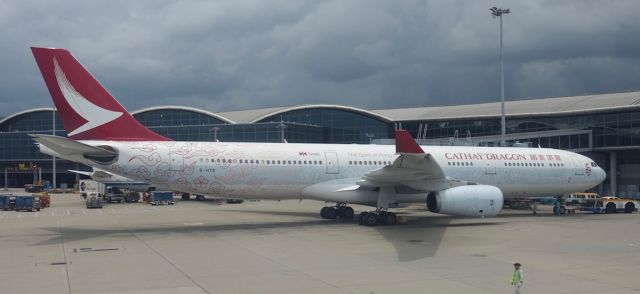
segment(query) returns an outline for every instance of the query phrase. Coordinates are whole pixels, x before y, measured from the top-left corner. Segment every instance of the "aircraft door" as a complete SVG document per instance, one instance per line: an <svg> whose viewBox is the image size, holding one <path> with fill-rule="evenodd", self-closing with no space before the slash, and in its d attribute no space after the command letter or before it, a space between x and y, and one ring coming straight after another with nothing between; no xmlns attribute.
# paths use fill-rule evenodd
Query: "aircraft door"
<svg viewBox="0 0 640 294"><path fill-rule="evenodd" d="M169 148L169 153L170 163L169 161L170 170L178 171L183 169L184 165L184 154L183 150L184 149L177 146L175 147Z"/></svg>
<svg viewBox="0 0 640 294"><path fill-rule="evenodd" d="M485 169L485 174L490 175L495 175L496 173L496 164L494 160L486 160L484 161Z"/></svg>
<svg viewBox="0 0 640 294"><path fill-rule="evenodd" d="M580 161L577 156L571 156L574 168L575 174L576 175L583 175L584 173L583 167L581 166Z"/></svg>
<svg viewBox="0 0 640 294"><path fill-rule="evenodd" d="M337 174L339 173L339 169L337 153L334 151L326 151L325 153L325 157L326 173L329 174Z"/></svg>

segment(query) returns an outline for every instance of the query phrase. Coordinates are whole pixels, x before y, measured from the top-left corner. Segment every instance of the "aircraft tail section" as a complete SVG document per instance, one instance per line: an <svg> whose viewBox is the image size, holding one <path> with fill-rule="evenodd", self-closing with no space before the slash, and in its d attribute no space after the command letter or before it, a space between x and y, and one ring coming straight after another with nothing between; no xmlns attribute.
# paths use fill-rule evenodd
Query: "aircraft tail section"
<svg viewBox="0 0 640 294"><path fill-rule="evenodd" d="M40 48L32 47L31 49L49 91L62 120L65 129L69 137L75 140L102 140L125 141L167 141L171 140L148 129L130 115L118 101L78 62L68 50L53 48Z"/></svg>
<svg viewBox="0 0 640 294"><path fill-rule="evenodd" d="M422 154L426 153L422 149L411 136L409 132L405 130L396 130L395 133L396 149L396 153L413 154Z"/></svg>

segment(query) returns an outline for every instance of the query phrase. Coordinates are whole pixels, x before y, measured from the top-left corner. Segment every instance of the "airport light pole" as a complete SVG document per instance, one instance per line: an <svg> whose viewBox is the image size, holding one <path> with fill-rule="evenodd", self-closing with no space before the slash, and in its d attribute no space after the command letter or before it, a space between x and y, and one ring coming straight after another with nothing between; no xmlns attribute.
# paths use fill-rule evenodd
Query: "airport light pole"
<svg viewBox="0 0 640 294"><path fill-rule="evenodd" d="M286 143L285 134L285 130L287 126L283 123L281 123L276 126L279 130L280 128L281 136L281 141L282 143Z"/></svg>
<svg viewBox="0 0 640 294"><path fill-rule="evenodd" d="M511 13L509 9L504 9L495 7L491 7L490 10L494 18L497 17L500 19L500 61L501 83L501 146L504 147L506 146L506 130L505 107L504 72L503 57L503 34L502 15Z"/></svg>
<svg viewBox="0 0 640 294"><path fill-rule="evenodd" d="M220 127L213 127L209 130L214 132L214 140L215 142L219 142L218 139L218 133L220 129Z"/></svg>
<svg viewBox="0 0 640 294"><path fill-rule="evenodd" d="M8 169L10 168L6 167L4 173L5 182L4 189L6 191L8 191Z"/></svg>
<svg viewBox="0 0 640 294"><path fill-rule="evenodd" d="M55 189L57 186L57 179L56 174L57 170L56 165L56 157L52 155L52 183L53 187L51 188ZM56 135L55 130L56 132L56 125L55 123L56 119L55 113L56 115L56 109L54 108L52 112L52 135Z"/></svg>

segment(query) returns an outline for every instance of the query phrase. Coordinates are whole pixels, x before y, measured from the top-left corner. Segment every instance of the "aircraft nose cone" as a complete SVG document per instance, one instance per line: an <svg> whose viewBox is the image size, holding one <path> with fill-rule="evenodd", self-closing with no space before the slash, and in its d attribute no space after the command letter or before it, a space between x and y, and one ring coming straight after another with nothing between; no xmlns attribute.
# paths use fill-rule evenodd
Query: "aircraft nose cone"
<svg viewBox="0 0 640 294"><path fill-rule="evenodd" d="M597 174L599 181L599 182L603 182L606 178L606 173L602 168L598 168L598 176Z"/></svg>

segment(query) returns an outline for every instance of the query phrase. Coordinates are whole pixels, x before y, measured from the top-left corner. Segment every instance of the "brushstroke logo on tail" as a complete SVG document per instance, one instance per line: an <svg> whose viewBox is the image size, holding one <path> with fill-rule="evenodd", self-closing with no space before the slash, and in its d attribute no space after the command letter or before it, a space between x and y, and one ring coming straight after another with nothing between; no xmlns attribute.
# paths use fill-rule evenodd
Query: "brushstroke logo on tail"
<svg viewBox="0 0 640 294"><path fill-rule="evenodd" d="M95 128L110 122L120 117L123 113L109 110L100 107L94 104L81 95L71 84L59 65L55 57L54 59L54 70L57 83L65 99L72 109L87 122L69 133L68 136L72 136Z"/></svg>

